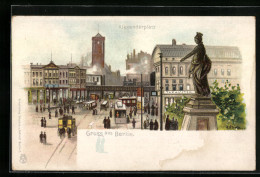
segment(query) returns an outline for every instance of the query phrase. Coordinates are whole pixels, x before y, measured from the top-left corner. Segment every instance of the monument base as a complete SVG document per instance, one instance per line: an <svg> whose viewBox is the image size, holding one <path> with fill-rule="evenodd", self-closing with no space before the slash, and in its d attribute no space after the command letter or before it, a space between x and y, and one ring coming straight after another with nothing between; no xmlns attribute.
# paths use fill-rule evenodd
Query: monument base
<svg viewBox="0 0 260 177"><path fill-rule="evenodd" d="M216 116L219 112L219 111L216 107L216 105L212 102L210 97L205 97L198 95L194 95L186 105L183 110L185 114L181 129L184 130L217 130L217 121Z"/></svg>

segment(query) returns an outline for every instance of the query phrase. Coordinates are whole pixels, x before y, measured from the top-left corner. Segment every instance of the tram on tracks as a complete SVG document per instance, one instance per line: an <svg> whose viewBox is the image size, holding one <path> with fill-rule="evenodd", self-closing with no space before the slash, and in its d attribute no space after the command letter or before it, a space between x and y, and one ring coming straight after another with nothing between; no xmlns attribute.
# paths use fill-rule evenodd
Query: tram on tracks
<svg viewBox="0 0 260 177"><path fill-rule="evenodd" d="M121 102L123 101L119 100L115 102L114 112L115 122L116 124L127 123L126 110L126 105Z"/></svg>
<svg viewBox="0 0 260 177"><path fill-rule="evenodd" d="M67 133L69 138L71 137L71 134L73 136L77 134L76 119L71 116L67 115L64 115L64 116L58 119L58 132L60 137L65 137L66 132Z"/></svg>
<svg viewBox="0 0 260 177"><path fill-rule="evenodd" d="M105 109L106 111L108 107L109 109L109 105L108 100L107 102L106 100L102 102L100 106L100 110Z"/></svg>
<svg viewBox="0 0 260 177"><path fill-rule="evenodd" d="M86 108L88 110L92 110L97 107L97 105L96 101L87 101L89 102L84 102L83 104L85 109Z"/></svg>
<svg viewBox="0 0 260 177"><path fill-rule="evenodd" d="M137 102L137 98L135 97L122 97L118 99L121 100L123 104L125 104L127 107L132 106L136 106Z"/></svg>

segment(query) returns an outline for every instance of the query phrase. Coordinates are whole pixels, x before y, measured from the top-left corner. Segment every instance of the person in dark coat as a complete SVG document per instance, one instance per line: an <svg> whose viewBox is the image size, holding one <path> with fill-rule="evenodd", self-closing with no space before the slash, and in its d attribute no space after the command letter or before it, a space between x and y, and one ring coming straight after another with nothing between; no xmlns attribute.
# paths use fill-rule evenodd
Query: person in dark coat
<svg viewBox="0 0 260 177"><path fill-rule="evenodd" d="M107 129L110 129L110 118L108 116L107 123Z"/></svg>
<svg viewBox="0 0 260 177"><path fill-rule="evenodd" d="M158 115L158 107L156 103L155 113L156 111L155 115L156 114L157 117Z"/></svg>
<svg viewBox="0 0 260 177"><path fill-rule="evenodd" d="M49 119L51 119L51 112L49 112Z"/></svg>
<svg viewBox="0 0 260 177"><path fill-rule="evenodd" d="M41 127L43 127L43 116L41 119Z"/></svg>
<svg viewBox="0 0 260 177"><path fill-rule="evenodd" d="M107 128L107 121L106 116L103 121L104 127L105 128Z"/></svg>
<svg viewBox="0 0 260 177"><path fill-rule="evenodd" d="M67 129L68 137L69 138L71 138L71 129L69 128Z"/></svg>
<svg viewBox="0 0 260 177"><path fill-rule="evenodd" d="M134 116L136 116L137 110L136 106L135 108L134 106Z"/></svg>
<svg viewBox="0 0 260 177"><path fill-rule="evenodd" d="M130 119L132 119L132 112L129 113Z"/></svg>
<svg viewBox="0 0 260 177"><path fill-rule="evenodd" d="M154 126L154 130L158 130L158 125L159 127L158 123L157 119L156 121L155 119Z"/></svg>
<svg viewBox="0 0 260 177"><path fill-rule="evenodd" d="M133 129L135 129L135 124L136 122L134 117L132 123Z"/></svg>
<svg viewBox="0 0 260 177"><path fill-rule="evenodd" d="M93 109L92 115L95 115L95 109Z"/></svg>
<svg viewBox="0 0 260 177"><path fill-rule="evenodd" d="M50 104L48 104L48 112L50 112Z"/></svg>
<svg viewBox="0 0 260 177"><path fill-rule="evenodd" d="M58 113L57 108L55 112L55 117L58 117Z"/></svg>
<svg viewBox="0 0 260 177"><path fill-rule="evenodd" d="M72 114L75 114L75 109L73 104L72 107Z"/></svg>
<svg viewBox="0 0 260 177"><path fill-rule="evenodd" d="M151 108L152 110L151 111L151 115L154 116L154 110L155 108L153 104Z"/></svg>
<svg viewBox="0 0 260 177"><path fill-rule="evenodd" d="M44 116L43 119L43 127L46 128L46 120Z"/></svg>
<svg viewBox="0 0 260 177"><path fill-rule="evenodd" d="M110 110L110 114L109 114L111 118L112 116L112 110Z"/></svg>
<svg viewBox="0 0 260 177"><path fill-rule="evenodd" d="M169 130L170 126L170 124L169 115L167 115L165 126L165 130Z"/></svg>
<svg viewBox="0 0 260 177"><path fill-rule="evenodd" d="M153 130L153 120L151 118L150 125L150 130Z"/></svg>
<svg viewBox="0 0 260 177"><path fill-rule="evenodd" d="M43 143L43 135L42 130L39 137L40 137L40 143Z"/></svg>
<svg viewBox="0 0 260 177"><path fill-rule="evenodd" d="M175 119L175 130L178 130L178 121L179 120Z"/></svg>
<svg viewBox="0 0 260 177"><path fill-rule="evenodd" d="M38 112L38 105L36 105L36 112Z"/></svg>
<svg viewBox="0 0 260 177"><path fill-rule="evenodd" d="M147 106L144 106L144 113L148 112L147 111Z"/></svg>
<svg viewBox="0 0 260 177"><path fill-rule="evenodd" d="M43 106L43 112L45 112L45 103Z"/></svg>
<svg viewBox="0 0 260 177"><path fill-rule="evenodd" d="M149 102L147 106L148 108L148 114L150 114L150 106Z"/></svg>
<svg viewBox="0 0 260 177"><path fill-rule="evenodd" d="M43 138L43 142L45 145L47 141L47 137L45 132L44 131Z"/></svg>

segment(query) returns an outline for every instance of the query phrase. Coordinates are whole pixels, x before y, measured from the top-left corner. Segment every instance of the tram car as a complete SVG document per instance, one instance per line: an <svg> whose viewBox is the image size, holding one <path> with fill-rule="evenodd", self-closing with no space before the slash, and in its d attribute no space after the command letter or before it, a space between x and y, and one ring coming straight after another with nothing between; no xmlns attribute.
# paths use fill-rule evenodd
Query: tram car
<svg viewBox="0 0 260 177"><path fill-rule="evenodd" d="M76 119L71 116L67 115L62 116L64 117L58 119L58 132L60 136L60 137L65 136L65 133L67 133L69 138L70 138L72 133L72 137L73 136L77 134Z"/></svg>
<svg viewBox="0 0 260 177"><path fill-rule="evenodd" d="M137 102L137 98L135 97L123 97L118 99L123 101L121 102L128 107L131 106L136 106Z"/></svg>
<svg viewBox="0 0 260 177"><path fill-rule="evenodd" d="M109 105L108 101L103 101L100 106L100 110L104 109L107 110L107 109L109 106Z"/></svg>
<svg viewBox="0 0 260 177"><path fill-rule="evenodd" d="M116 124L127 123L126 110L126 105L122 103L122 101L120 100L118 101L116 101L114 111L115 122Z"/></svg>
<svg viewBox="0 0 260 177"><path fill-rule="evenodd" d="M97 105L96 101L91 101L87 102L84 102L84 106L87 110L91 110L97 107Z"/></svg>

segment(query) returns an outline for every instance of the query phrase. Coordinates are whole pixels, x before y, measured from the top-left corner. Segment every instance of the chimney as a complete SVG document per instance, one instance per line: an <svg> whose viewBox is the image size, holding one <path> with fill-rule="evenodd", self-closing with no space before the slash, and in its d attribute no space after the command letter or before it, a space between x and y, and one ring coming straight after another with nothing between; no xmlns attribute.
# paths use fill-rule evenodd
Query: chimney
<svg viewBox="0 0 260 177"><path fill-rule="evenodd" d="M32 61L30 64L31 65L33 65Z"/></svg>
<svg viewBox="0 0 260 177"><path fill-rule="evenodd" d="M174 39L172 39L172 46L176 45L176 40Z"/></svg>
<svg viewBox="0 0 260 177"><path fill-rule="evenodd" d="M133 57L135 60L135 48L133 51Z"/></svg>

